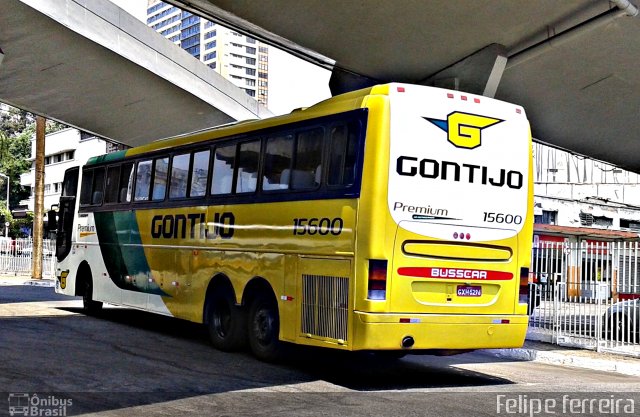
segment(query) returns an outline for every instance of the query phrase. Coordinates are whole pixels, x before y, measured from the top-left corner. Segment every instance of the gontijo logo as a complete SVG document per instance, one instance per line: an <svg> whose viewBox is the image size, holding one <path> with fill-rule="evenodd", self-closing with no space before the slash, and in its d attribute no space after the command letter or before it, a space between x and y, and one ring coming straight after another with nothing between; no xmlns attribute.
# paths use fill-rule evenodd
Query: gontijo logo
<svg viewBox="0 0 640 417"><path fill-rule="evenodd" d="M481 131L486 128L498 124L504 120L484 116L460 112L455 111L449 114L446 120L434 119L425 117L423 118L437 126L448 134L448 141L457 147L462 148L473 149L481 145Z"/></svg>

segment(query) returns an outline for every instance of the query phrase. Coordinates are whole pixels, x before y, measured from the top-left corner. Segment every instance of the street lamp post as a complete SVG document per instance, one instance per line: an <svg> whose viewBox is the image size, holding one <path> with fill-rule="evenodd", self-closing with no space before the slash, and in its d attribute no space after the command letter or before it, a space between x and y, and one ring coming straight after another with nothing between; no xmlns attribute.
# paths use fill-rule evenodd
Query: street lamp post
<svg viewBox="0 0 640 417"><path fill-rule="evenodd" d="M6 204L7 212L9 212L9 201L10 185L10 181L8 176L2 173L0 173L0 177L1 177L5 178L6 182L7 189L6 198ZM8 237L8 228L6 220L5 223L5 237Z"/></svg>

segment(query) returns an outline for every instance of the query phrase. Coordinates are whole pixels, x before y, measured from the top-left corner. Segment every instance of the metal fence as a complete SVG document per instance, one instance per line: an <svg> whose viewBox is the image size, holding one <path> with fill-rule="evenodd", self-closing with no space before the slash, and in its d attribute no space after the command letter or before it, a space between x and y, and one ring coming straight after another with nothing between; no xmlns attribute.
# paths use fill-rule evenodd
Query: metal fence
<svg viewBox="0 0 640 417"><path fill-rule="evenodd" d="M622 351L640 356L640 245L636 242L622 242L570 244L562 242L540 242L534 245L530 272L531 312L528 338L550 342L562 345L574 346L601 351Z"/></svg>
<svg viewBox="0 0 640 417"><path fill-rule="evenodd" d="M33 243L32 239L0 239L0 274L17 275L26 275L31 276L32 272L32 265ZM43 240L43 251L42 274L43 278L54 278L55 268L55 241L47 239Z"/></svg>

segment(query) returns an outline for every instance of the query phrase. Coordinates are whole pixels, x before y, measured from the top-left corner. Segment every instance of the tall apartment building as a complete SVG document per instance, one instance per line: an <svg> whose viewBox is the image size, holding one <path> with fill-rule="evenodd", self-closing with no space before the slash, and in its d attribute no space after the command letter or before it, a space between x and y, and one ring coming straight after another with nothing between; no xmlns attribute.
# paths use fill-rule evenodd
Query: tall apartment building
<svg viewBox="0 0 640 417"><path fill-rule="evenodd" d="M238 32L201 18L174 6L157 0L149 0L147 11L147 25L201 61L266 106L268 101L268 46Z"/></svg>

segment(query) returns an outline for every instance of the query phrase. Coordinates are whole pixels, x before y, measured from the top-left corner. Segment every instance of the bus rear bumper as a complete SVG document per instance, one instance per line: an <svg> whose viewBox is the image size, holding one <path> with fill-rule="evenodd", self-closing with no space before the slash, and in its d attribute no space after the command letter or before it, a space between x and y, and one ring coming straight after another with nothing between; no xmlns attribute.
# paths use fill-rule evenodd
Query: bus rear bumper
<svg viewBox="0 0 640 417"><path fill-rule="evenodd" d="M522 347L526 334L529 316L523 315L447 315L425 314L374 314L355 311L353 350L404 350L408 352L420 350L468 350L492 348L511 348Z"/></svg>

